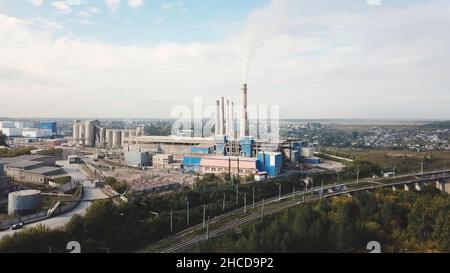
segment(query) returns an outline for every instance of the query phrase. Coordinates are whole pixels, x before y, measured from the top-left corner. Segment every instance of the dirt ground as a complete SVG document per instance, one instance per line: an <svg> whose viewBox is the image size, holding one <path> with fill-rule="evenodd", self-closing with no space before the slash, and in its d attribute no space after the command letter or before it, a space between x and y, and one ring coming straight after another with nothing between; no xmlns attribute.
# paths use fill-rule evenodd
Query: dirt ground
<svg viewBox="0 0 450 273"><path fill-rule="evenodd" d="M113 171L103 171L104 175L109 176L115 177L118 181L126 181L133 191L138 191L154 187L158 187L175 183L178 183L184 186L192 186L194 182L195 175L189 174L184 174L178 171L170 171L170 174L166 171L152 170L152 169L143 171L139 170L127 169L116 169Z"/></svg>

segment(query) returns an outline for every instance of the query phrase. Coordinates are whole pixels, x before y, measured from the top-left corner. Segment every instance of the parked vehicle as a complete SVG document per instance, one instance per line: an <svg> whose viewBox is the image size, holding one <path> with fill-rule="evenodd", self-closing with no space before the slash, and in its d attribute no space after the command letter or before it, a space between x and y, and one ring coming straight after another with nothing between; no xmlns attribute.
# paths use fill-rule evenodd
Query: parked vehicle
<svg viewBox="0 0 450 273"><path fill-rule="evenodd" d="M22 222L15 224L10 227L10 230L17 230L23 228L24 224L25 223Z"/></svg>

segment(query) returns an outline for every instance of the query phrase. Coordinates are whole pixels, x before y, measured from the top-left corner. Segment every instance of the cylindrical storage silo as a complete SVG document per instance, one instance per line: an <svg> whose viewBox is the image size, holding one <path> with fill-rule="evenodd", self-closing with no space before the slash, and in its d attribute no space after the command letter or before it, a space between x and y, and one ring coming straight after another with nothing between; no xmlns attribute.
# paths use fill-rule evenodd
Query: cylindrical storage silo
<svg viewBox="0 0 450 273"><path fill-rule="evenodd" d="M127 130L123 131L122 130L121 141L121 147L125 147L124 146L125 139L129 137L129 131L125 131Z"/></svg>
<svg viewBox="0 0 450 273"><path fill-rule="evenodd" d="M100 128L100 146L104 146L106 142L106 129L104 128Z"/></svg>
<svg viewBox="0 0 450 273"><path fill-rule="evenodd" d="M113 145L113 130L108 130L110 129L106 130L106 139L107 147L111 148Z"/></svg>
<svg viewBox="0 0 450 273"><path fill-rule="evenodd" d="M73 140L76 144L79 139L79 134L80 136L79 129L79 121L77 120L74 121L73 130Z"/></svg>
<svg viewBox="0 0 450 273"><path fill-rule="evenodd" d="M21 191L17 191L9 193L8 198L8 215L24 215L34 213L41 209L41 202L42 198L41 195L41 191L37 190L25 190Z"/></svg>
<svg viewBox="0 0 450 273"><path fill-rule="evenodd" d="M95 143L95 136L94 125L94 121L87 121L85 124L85 146L89 147L93 147Z"/></svg>
<svg viewBox="0 0 450 273"><path fill-rule="evenodd" d="M85 138L85 124L84 124L80 122L79 125L79 136L78 143L80 144L84 144Z"/></svg>
<svg viewBox="0 0 450 273"><path fill-rule="evenodd" d="M120 148L121 146L121 132L120 130L116 130L114 131L113 132L113 148Z"/></svg>

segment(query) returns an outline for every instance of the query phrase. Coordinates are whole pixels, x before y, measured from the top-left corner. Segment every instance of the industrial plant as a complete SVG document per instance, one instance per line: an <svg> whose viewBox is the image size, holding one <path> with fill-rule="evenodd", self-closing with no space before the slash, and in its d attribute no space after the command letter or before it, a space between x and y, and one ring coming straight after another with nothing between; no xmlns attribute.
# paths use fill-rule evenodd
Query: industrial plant
<svg viewBox="0 0 450 273"><path fill-rule="evenodd" d="M240 91L241 97L240 109L236 111L235 106L234 102L223 97L216 101L215 126L213 136L152 136L146 135L144 126L139 126L135 129L121 129L105 128L99 120L73 121L73 135L70 142L73 147L96 149L97 153L103 153L107 157L107 153L115 154L110 159L135 167L152 167L156 169L181 169L185 171L200 174L209 173L261 178L278 176L281 172L284 163L288 159L299 164L302 144L299 140L279 141L274 143L272 140L258 139L259 133L256 129L256 135L250 135L250 124L248 110L248 84L243 84ZM236 118L236 112L238 112L240 116Z"/></svg>

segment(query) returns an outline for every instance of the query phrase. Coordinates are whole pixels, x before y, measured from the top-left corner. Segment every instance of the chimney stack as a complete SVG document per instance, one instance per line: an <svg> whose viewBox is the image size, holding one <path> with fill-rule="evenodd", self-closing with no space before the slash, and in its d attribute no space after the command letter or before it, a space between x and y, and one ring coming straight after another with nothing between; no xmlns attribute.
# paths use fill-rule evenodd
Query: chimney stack
<svg viewBox="0 0 450 273"><path fill-rule="evenodd" d="M224 97L221 98L220 116L220 135L225 135L225 104Z"/></svg>
<svg viewBox="0 0 450 273"><path fill-rule="evenodd" d="M243 137L248 136L249 134L248 114L247 109L248 105L247 104L247 85L248 84L244 83L241 90L242 92L242 109L241 113L240 132L240 136Z"/></svg>
<svg viewBox="0 0 450 273"><path fill-rule="evenodd" d="M216 102L216 113L215 130L215 134L216 136L220 135L220 102L218 99Z"/></svg>

